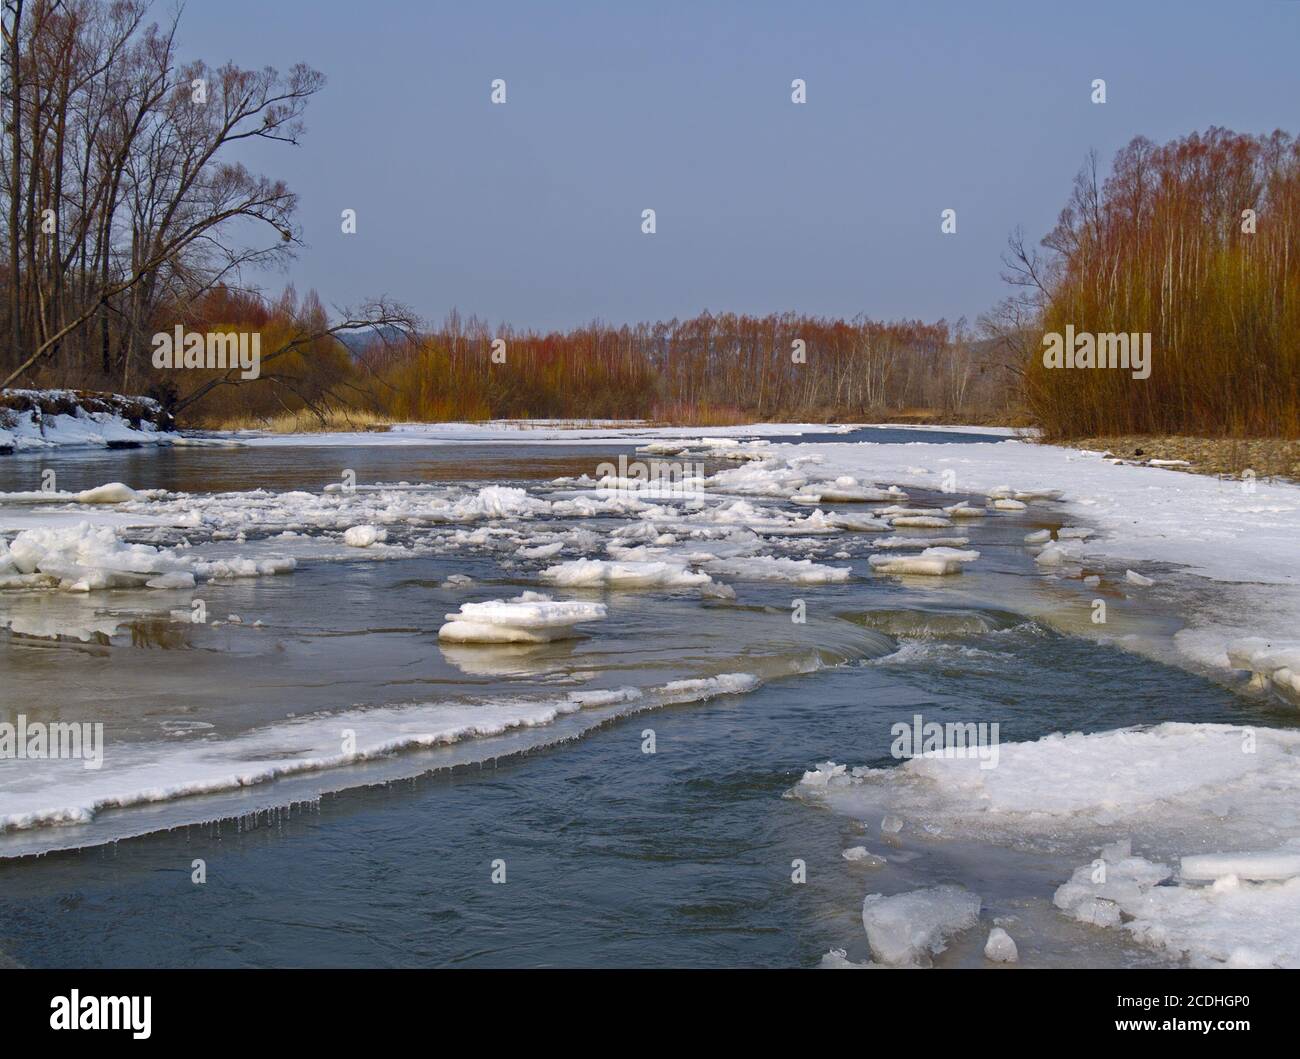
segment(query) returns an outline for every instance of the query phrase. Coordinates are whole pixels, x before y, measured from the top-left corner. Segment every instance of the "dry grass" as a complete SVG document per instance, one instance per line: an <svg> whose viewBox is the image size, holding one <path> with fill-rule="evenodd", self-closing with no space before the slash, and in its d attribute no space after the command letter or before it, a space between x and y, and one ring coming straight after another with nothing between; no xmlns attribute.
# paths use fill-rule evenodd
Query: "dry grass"
<svg viewBox="0 0 1300 1059"><path fill-rule="evenodd" d="M1259 479L1277 478L1300 480L1300 441L1268 438L1203 438L1179 436L1113 435L1074 439L1058 443L1098 451L1109 452L1122 459L1140 463L1153 459L1188 460L1189 466L1169 469L1205 474L1238 478L1249 470Z"/></svg>
<svg viewBox="0 0 1300 1059"><path fill-rule="evenodd" d="M323 419L309 412L283 413L273 417L245 416L228 417L203 424L206 428L231 431L240 430L255 430L278 434L315 433L322 432L384 432L400 420L365 411L339 409L326 412Z"/></svg>
<svg viewBox="0 0 1300 1059"><path fill-rule="evenodd" d="M712 405L705 402L697 406L681 404L673 404L656 407L651 418L651 424L658 426L687 426L712 427L746 425L757 421L752 414L748 414L735 407Z"/></svg>

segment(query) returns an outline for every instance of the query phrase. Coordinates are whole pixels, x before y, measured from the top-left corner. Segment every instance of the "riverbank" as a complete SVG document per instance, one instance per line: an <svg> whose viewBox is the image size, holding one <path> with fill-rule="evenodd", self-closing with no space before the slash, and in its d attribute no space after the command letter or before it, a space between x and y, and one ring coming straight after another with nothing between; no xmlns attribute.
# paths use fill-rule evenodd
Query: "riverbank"
<svg viewBox="0 0 1300 1059"><path fill-rule="evenodd" d="M131 448L168 443L177 436L171 432L170 418L158 402L148 397L65 389L34 390L7 389L0 391L0 454L60 448Z"/></svg>
<svg viewBox="0 0 1300 1059"><path fill-rule="evenodd" d="M1051 443L1098 452L1117 460L1198 474L1243 478L1300 480L1300 441L1278 438L1206 438L1179 436L1124 435L1073 439Z"/></svg>
<svg viewBox="0 0 1300 1059"><path fill-rule="evenodd" d="M789 416L776 414L760 420L737 410L707 408L681 409L668 414L661 411L644 419L618 421L651 427L704 429L752 427L767 422L781 421L818 423L826 427L855 422L907 426L938 426L949 427L969 425L1018 429L1031 427L1032 423L1025 414L983 414L975 412L945 412L928 409L909 409L895 412L883 411L866 413L857 418L834 414L818 418L814 410ZM343 431L386 431L403 424L402 420L368 411L339 408L328 410L318 415L305 411L269 417L235 417L202 424L203 428L226 432L250 431L293 435ZM567 420L541 419L534 422L569 422L576 426L593 426L616 422L611 420ZM478 425L507 422L526 424L528 420L502 420L474 420Z"/></svg>

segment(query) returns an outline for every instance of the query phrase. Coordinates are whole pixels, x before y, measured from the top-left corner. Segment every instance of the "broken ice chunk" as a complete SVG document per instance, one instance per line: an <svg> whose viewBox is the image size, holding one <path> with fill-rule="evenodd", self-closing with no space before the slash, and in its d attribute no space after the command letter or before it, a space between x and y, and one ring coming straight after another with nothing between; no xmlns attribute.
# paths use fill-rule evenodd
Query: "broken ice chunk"
<svg viewBox="0 0 1300 1059"><path fill-rule="evenodd" d="M919 966L928 964L932 955L944 951L949 937L977 924L982 903L978 896L958 886L947 885L908 892L888 897L871 893L864 898L862 916L872 953L881 962L894 966Z"/></svg>
<svg viewBox="0 0 1300 1059"><path fill-rule="evenodd" d="M346 545L357 548L368 548L387 539L387 531L383 528L368 524L351 527L345 531L343 538Z"/></svg>
<svg viewBox="0 0 1300 1059"><path fill-rule="evenodd" d="M1289 850L1279 850L1271 852L1220 853L1185 856L1181 858L1180 877L1187 880L1216 880L1230 875L1249 881L1279 881L1300 876L1300 852Z"/></svg>
<svg viewBox="0 0 1300 1059"><path fill-rule="evenodd" d="M872 854L864 846L858 846L842 851L842 857L848 861L860 863L867 867L882 867L886 862L886 858Z"/></svg>
<svg viewBox="0 0 1300 1059"><path fill-rule="evenodd" d="M984 956L991 961L1005 963L1014 963L1018 961L1018 950L1015 942L1003 928L995 927L991 930L984 949Z"/></svg>

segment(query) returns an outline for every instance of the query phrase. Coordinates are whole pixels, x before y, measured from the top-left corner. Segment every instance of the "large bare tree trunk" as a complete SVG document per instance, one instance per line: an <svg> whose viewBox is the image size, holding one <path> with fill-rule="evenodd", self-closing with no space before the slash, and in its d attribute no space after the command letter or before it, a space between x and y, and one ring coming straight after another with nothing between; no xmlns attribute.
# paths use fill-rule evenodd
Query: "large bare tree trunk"
<svg viewBox="0 0 1300 1059"><path fill-rule="evenodd" d="M21 198L21 167L22 123L21 103L22 81L20 41L22 29L23 0L8 0L6 7L10 15L5 41L10 83L10 111L7 125L10 140L9 209L9 287L10 347L12 356L17 356L23 347L20 314L20 260L19 241Z"/></svg>

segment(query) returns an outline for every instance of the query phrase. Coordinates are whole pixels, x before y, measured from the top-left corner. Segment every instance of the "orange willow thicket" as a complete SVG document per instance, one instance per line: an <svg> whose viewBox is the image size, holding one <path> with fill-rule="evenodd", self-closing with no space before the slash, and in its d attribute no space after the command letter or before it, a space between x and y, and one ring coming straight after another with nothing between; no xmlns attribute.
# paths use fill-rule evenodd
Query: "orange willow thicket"
<svg viewBox="0 0 1300 1059"><path fill-rule="evenodd" d="M216 387L196 407L198 415L188 411L181 414L185 423L217 424L232 419L251 421L335 406L354 383L358 373L345 346L329 337L321 337L264 365L257 381ZM300 300L291 286L272 302L254 294L218 286L184 308L166 307L151 326L156 329L168 328L176 321L192 332L258 331L263 355L304 334L316 334L326 326L326 311L313 291ZM182 372L154 370L149 361L149 348L141 352L140 390L155 398L185 397L209 380L227 377L221 370L189 369ZM39 386L84 386L84 375L70 368L61 372L47 368L37 379Z"/></svg>
<svg viewBox="0 0 1300 1059"><path fill-rule="evenodd" d="M987 367L965 341L951 337L946 324L830 320L789 314L760 317L704 314L690 320L617 327L597 323L565 333L538 334L489 327L473 319L464 325L454 313L440 330L425 336L412 348L375 350L362 356L377 412L397 418L422 419L543 416L612 417L656 417L705 422L797 415L817 419L915 407L951 411L1004 406L1007 374ZM505 340L505 363L492 361L492 344L497 338ZM804 342L803 359L796 359L794 340Z"/></svg>
<svg viewBox="0 0 1300 1059"><path fill-rule="evenodd" d="M850 321L785 314L761 317L705 313L691 319L617 327L598 322L569 331L542 334L460 318L454 311L439 328L412 336L362 334L350 339L351 347L325 336L265 365L258 380L215 388L183 413L184 424L252 423L289 416L310 424L332 414L345 419L353 413L398 420L475 420L498 417L649 418L704 424L787 417L821 421L921 410L982 417L1004 415L1014 397L1009 373L988 344L969 341L963 328L912 321L886 323L859 317ZM159 327L178 321L194 331L258 330L263 352L326 327L326 312L313 292L300 299L290 287L276 300L218 286L186 307L172 306L159 314ZM139 389L153 396L184 398L221 371L156 372L144 356ZM85 374L72 366L49 363L34 380L40 386L86 386ZM504 341L504 363L493 359L495 342Z"/></svg>
<svg viewBox="0 0 1300 1059"><path fill-rule="evenodd" d="M1124 433L1299 436L1300 425L1300 143L1282 132L1256 138L1216 128L1161 146L1139 137L1118 153L1110 176L1101 188L1082 175L1057 227L1043 243L1056 254L1044 315L1044 332L1063 332L1069 323L1079 332L1151 332L1153 351L1151 377L1138 381L1119 369L1046 370L1039 354L1030 358L1025 396L1048 436L1079 437ZM1243 232L1245 210L1255 211L1255 233Z"/></svg>

